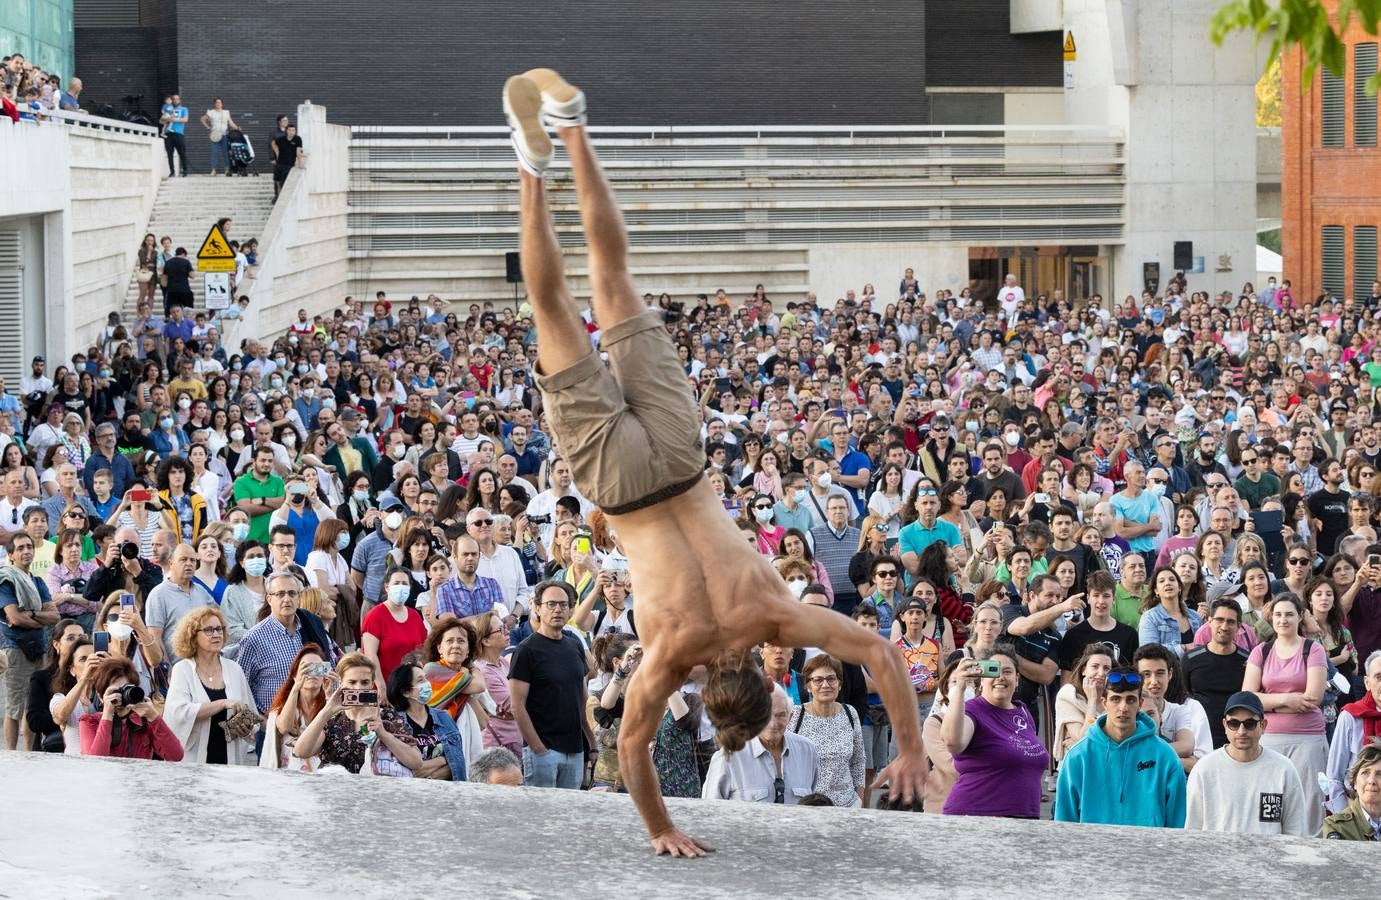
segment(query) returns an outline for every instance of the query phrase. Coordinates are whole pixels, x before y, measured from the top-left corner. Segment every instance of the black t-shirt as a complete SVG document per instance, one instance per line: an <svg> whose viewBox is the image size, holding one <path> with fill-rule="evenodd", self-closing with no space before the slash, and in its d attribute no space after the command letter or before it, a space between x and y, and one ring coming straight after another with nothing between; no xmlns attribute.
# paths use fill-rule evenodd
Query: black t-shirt
<svg viewBox="0 0 1381 900"><path fill-rule="evenodd" d="M1003 610L1003 633L1012 644L1019 657L1035 664L1041 664L1047 659L1053 659L1058 663L1059 636L1050 628L1025 636L1007 635L1007 629L1016 618L1030 615L1029 607L1022 605L1007 604ZM1020 680L1014 697L1031 707L1039 695L1042 685L1023 676Z"/></svg>
<svg viewBox="0 0 1381 900"><path fill-rule="evenodd" d="M224 729L220 726L229 719L226 710L222 709L212 716L209 731L207 746L206 763L224 765L228 764L226 739ZM226 699L227 693L225 687L213 688L203 683L203 687L207 694L210 701L214 702Z"/></svg>
<svg viewBox="0 0 1381 900"><path fill-rule="evenodd" d="M1085 580L1092 564L1093 568L1099 568L1098 563L1092 563L1093 551L1085 545L1076 542L1072 548L1067 550L1059 550L1050 545L1046 554L1050 564L1049 568L1053 569L1055 561L1059 558L1068 558L1074 561L1076 568L1076 591L1084 591Z"/></svg>
<svg viewBox="0 0 1381 900"><path fill-rule="evenodd" d="M547 748L565 753L580 753L586 750L582 722L585 705L585 678L587 670L583 645L573 634L564 631L560 640L554 640L534 632L521 643L513 654L509 677L528 683L530 687L525 707L536 732Z"/></svg>
<svg viewBox="0 0 1381 900"><path fill-rule="evenodd" d="M1189 695L1200 702L1206 712L1215 748L1225 746L1226 737L1222 723L1225 704L1231 695L1241 690L1248 657L1248 652L1237 646L1234 653L1222 655L1213 652L1206 647L1198 647L1186 654L1184 665L1184 674Z"/></svg>
<svg viewBox="0 0 1381 900"><path fill-rule="evenodd" d="M1324 490L1320 490L1309 496L1306 501L1308 511L1312 518L1320 520L1322 524L1318 531L1317 542L1318 551L1326 557L1332 555L1336 550L1337 541L1350 528L1347 507L1350 494L1341 490L1335 493Z"/></svg>
<svg viewBox="0 0 1381 900"><path fill-rule="evenodd" d="M1114 666L1130 666L1133 655L1139 645L1139 636L1137 631L1120 622L1116 622L1112 630L1100 632L1085 620L1069 628L1059 643L1059 665L1062 670L1072 670L1088 645L1102 644L1113 653Z"/></svg>
<svg viewBox="0 0 1381 900"><path fill-rule="evenodd" d="M185 257L174 257L165 263L163 272L167 279L167 287L169 291L177 291L181 292L190 291L189 279L193 269L191 262Z"/></svg>
<svg viewBox="0 0 1381 900"><path fill-rule="evenodd" d="M300 136L294 136L291 140L284 135L274 139L273 144L276 151L275 168L289 168L295 163L297 156L297 151L302 148L302 141Z"/></svg>
<svg viewBox="0 0 1381 900"><path fill-rule="evenodd" d="M975 477L983 492L981 498L986 500L993 490L1000 487L1004 490L1009 506L1015 501L1021 501L1025 499L1026 493L1024 485L1018 475L1010 470L1004 470L995 478L990 478L985 472Z"/></svg>

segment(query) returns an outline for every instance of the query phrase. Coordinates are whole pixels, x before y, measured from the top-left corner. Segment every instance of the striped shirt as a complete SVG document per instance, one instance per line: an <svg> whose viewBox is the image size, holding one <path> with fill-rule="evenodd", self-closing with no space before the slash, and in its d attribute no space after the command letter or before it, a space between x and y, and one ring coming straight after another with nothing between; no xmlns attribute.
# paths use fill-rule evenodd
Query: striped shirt
<svg viewBox="0 0 1381 900"><path fill-rule="evenodd" d="M503 592L498 582L492 578L476 575L474 588L469 588L457 577L451 578L436 589L435 607L434 614L439 616L448 612L462 618L473 616L491 610L495 604L504 602Z"/></svg>

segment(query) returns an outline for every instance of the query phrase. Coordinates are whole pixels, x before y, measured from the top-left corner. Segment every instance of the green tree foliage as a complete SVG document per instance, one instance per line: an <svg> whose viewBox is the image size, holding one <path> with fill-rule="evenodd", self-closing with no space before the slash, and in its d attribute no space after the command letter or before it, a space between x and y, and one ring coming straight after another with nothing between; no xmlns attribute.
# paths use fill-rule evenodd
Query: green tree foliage
<svg viewBox="0 0 1381 900"><path fill-rule="evenodd" d="M1279 56L1273 58L1256 85L1256 126L1281 126L1281 61Z"/></svg>
<svg viewBox="0 0 1381 900"><path fill-rule="evenodd" d="M1355 17L1364 31L1372 35L1378 35L1378 23L1381 19L1381 0L1337 0L1335 16L1331 18L1326 7L1318 0L1232 0L1217 11L1210 25L1210 36L1219 45L1231 31L1252 31L1258 40L1272 33L1271 57L1276 58L1287 48L1298 46L1303 56L1302 87L1311 84L1318 67L1322 65L1335 75L1343 76L1346 65L1346 47L1340 35L1345 32ZM1367 80L1366 91L1375 95L1381 86L1381 71Z"/></svg>

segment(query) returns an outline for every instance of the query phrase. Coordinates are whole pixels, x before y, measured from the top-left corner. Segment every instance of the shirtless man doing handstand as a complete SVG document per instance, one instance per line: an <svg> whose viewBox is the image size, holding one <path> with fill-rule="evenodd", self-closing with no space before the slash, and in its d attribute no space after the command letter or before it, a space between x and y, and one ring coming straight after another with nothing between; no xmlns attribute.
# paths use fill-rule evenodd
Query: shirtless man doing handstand
<svg viewBox="0 0 1381 900"><path fill-rule="evenodd" d="M675 829L662 800L650 748L668 697L684 683L694 665L709 664L709 677L701 695L721 748L736 752L766 726L772 707L769 685L748 652L763 642L790 647L815 647L868 668L889 711L900 754L876 781L890 786L889 797L911 802L920 798L926 771L915 696L903 658L891 644L830 609L797 603L767 559L746 543L705 480L698 408L663 322L637 295L626 267L627 240L623 219L586 133L585 95L550 69L536 69L506 81L503 100L520 169L521 263L539 338L539 385L549 423L583 493L611 516L635 574L644 660L627 696L618 744L620 773L648 829L656 853L697 858L711 847ZM563 260L542 176L554 153L547 127L554 127L569 156L588 248L588 274L608 368L596 353L564 280Z"/></svg>

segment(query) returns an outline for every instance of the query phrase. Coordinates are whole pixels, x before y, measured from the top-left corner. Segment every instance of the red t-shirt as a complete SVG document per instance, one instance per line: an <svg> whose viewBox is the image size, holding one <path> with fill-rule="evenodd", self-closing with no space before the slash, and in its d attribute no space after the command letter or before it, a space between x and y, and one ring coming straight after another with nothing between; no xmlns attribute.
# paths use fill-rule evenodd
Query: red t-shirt
<svg viewBox="0 0 1381 900"><path fill-rule="evenodd" d="M394 619L387 603L381 603L372 609L365 617L362 624L362 633L375 636L379 641L378 655L383 680L387 678L405 656L418 648L427 637L427 628L421 615L414 609L407 609L407 619L401 623Z"/></svg>

